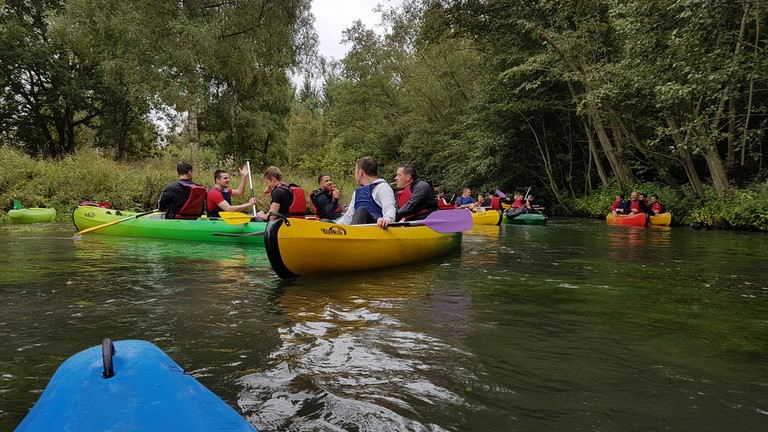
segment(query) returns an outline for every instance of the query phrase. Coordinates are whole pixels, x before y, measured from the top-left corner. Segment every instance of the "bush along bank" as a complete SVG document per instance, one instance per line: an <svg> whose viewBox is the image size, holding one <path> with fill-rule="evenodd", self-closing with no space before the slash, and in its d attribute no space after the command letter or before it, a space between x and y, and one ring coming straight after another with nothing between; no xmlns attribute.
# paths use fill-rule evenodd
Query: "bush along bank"
<svg viewBox="0 0 768 432"><path fill-rule="evenodd" d="M622 194L626 199L633 190L648 195L657 195L667 211L673 213L673 225L697 228L756 231L768 232L768 185L761 183L738 189L733 189L730 195L726 197L720 195L712 188L707 188L703 199L695 196L692 190L684 187L678 190L652 183L644 183L631 186L624 190L614 186L601 188L586 196L573 200L573 216L604 218L610 211L611 206L617 194Z"/></svg>

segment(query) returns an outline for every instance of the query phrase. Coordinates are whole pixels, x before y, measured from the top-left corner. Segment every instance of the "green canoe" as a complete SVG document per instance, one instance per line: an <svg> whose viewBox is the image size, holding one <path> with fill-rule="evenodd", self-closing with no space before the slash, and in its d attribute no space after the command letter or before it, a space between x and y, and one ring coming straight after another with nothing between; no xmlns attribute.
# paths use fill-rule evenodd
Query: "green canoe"
<svg viewBox="0 0 768 432"><path fill-rule="evenodd" d="M53 222L56 216L56 210L52 208L24 208L20 209L16 209L8 211L8 216L12 223L21 224L27 224L45 222Z"/></svg>
<svg viewBox="0 0 768 432"><path fill-rule="evenodd" d="M212 242L228 242L245 243L263 246L263 232L266 226L266 222L251 222L239 224L229 224L223 220L202 218L195 220L165 219L161 218L162 213L156 213L134 218L129 217L142 213L120 211L94 206L77 206L73 213L73 220L78 231L127 218L125 221L92 231L92 233L118 236Z"/></svg>
<svg viewBox="0 0 768 432"><path fill-rule="evenodd" d="M513 218L510 218L505 215L504 222L509 224L526 225L546 225L548 218L548 216L544 214L528 213L530 214L520 214Z"/></svg>

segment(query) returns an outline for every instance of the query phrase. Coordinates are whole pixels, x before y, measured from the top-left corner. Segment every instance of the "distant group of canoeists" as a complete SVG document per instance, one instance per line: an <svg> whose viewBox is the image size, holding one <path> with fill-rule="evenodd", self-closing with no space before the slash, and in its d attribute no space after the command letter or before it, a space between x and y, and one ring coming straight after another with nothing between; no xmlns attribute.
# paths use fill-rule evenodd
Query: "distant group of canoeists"
<svg viewBox="0 0 768 432"><path fill-rule="evenodd" d="M452 209L450 208L468 209L474 212L481 212L489 210L505 210L505 215L508 219L512 219L522 214L540 214L542 209L541 207L535 204L535 196L528 190L524 196L521 192L515 192L512 197L505 194L498 189L487 193L479 193L476 199L472 197L472 192L471 188L463 188L462 195L455 199L455 204L451 204L449 200L445 199L443 191L437 190L438 204L440 209Z"/></svg>
<svg viewBox="0 0 768 432"><path fill-rule="evenodd" d="M649 203L645 194L634 191L630 193L630 200L625 200L623 195L618 194L612 204L611 211L612 215L629 215L633 214L644 213L652 216L664 213L664 207L659 200L657 195L651 195Z"/></svg>

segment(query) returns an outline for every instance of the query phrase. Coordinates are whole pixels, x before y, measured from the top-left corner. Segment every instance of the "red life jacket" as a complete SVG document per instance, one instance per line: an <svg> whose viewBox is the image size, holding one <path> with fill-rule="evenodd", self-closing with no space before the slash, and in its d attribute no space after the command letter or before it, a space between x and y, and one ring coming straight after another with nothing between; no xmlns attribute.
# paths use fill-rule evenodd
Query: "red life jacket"
<svg viewBox="0 0 768 432"><path fill-rule="evenodd" d="M512 205L510 206L514 209L518 209L524 206L523 205L522 199L515 199Z"/></svg>
<svg viewBox="0 0 768 432"><path fill-rule="evenodd" d="M204 186L195 184L190 182L188 183L179 181L179 184L190 188L190 194L188 199L179 211L174 217L176 219L198 219L201 214L203 213L205 205L205 200L207 192Z"/></svg>
<svg viewBox="0 0 768 432"><path fill-rule="evenodd" d="M397 202L398 208L402 208L408 201L412 194L411 188L415 182L407 186L403 189L397 192ZM402 218L403 220L407 220L419 215L426 213L430 213L428 209L425 208L418 212Z"/></svg>
<svg viewBox="0 0 768 432"><path fill-rule="evenodd" d="M443 200L438 199L438 209L441 210L452 210L456 209L456 206L451 204L445 204Z"/></svg>
<svg viewBox="0 0 768 432"><path fill-rule="evenodd" d="M306 210L306 198L304 190L300 186L293 184L287 185L282 183L276 186L290 191L293 196L293 200L288 212L288 217L301 218L305 218Z"/></svg>
<svg viewBox="0 0 768 432"><path fill-rule="evenodd" d="M492 197L491 200L491 208L496 210L500 210L501 208L501 198L497 197Z"/></svg>

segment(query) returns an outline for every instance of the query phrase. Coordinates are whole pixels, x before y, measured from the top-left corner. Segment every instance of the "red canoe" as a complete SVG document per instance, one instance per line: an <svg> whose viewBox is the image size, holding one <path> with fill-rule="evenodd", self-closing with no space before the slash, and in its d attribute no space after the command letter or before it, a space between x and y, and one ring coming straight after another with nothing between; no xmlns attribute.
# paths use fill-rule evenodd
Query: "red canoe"
<svg viewBox="0 0 768 432"><path fill-rule="evenodd" d="M647 214L643 213L635 213L637 214L625 215L616 215L610 214L606 216L606 221L608 224L628 226L633 226L644 227L648 225L649 219Z"/></svg>

